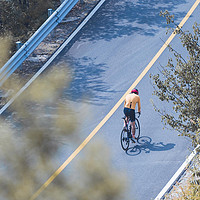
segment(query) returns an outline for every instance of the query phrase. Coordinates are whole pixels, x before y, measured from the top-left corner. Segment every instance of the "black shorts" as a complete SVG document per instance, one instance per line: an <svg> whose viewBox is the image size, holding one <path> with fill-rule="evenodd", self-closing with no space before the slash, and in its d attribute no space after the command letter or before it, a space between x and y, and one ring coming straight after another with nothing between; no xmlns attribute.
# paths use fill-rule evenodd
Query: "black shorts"
<svg viewBox="0 0 200 200"><path fill-rule="evenodd" d="M135 120L135 110L134 109L130 109L125 107L124 109L124 113L126 117L129 117L131 122L134 122Z"/></svg>

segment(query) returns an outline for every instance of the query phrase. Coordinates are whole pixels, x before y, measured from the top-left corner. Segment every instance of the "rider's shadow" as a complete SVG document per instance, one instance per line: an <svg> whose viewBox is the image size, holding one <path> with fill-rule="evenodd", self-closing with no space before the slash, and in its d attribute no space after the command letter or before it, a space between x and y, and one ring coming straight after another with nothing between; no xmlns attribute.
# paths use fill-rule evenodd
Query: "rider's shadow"
<svg viewBox="0 0 200 200"><path fill-rule="evenodd" d="M129 148L126 152L127 154L131 156L135 156L139 154L143 151L146 153L150 153L152 151L166 151L174 148L175 146L176 145L172 143L164 144L163 142L155 143L154 141L153 143L151 138L147 136L143 136L139 138L138 143L132 145L134 146L130 147Z"/></svg>

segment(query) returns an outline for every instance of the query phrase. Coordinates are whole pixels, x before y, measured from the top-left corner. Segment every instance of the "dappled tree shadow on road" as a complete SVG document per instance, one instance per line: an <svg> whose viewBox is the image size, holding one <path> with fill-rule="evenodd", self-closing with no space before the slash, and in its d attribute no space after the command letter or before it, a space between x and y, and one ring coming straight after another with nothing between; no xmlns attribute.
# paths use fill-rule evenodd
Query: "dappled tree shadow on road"
<svg viewBox="0 0 200 200"><path fill-rule="evenodd" d="M72 79L70 83L70 87L65 89L64 94L64 96L71 100L76 101L84 100L84 102L85 102L97 105L103 105L105 100L109 100L112 95L110 94L116 91L114 91L110 89L109 85L106 84L103 79L104 72L106 71L107 67L104 63L101 63L97 64L94 60L90 58L85 56L85 57L78 59L74 59L74 57L71 61L70 57L67 58L67 62L68 62L70 66L71 74Z"/></svg>
<svg viewBox="0 0 200 200"><path fill-rule="evenodd" d="M65 93L68 99L73 99L73 101L78 101L83 99L87 102L97 105L101 105L111 98L112 93L119 91L113 91L109 85L105 81L104 77L105 73L109 67L106 63L97 63L94 58L85 56L80 58L75 58L72 53L68 56L68 51L73 44L78 40L81 46L84 41L94 43L98 40L104 40L109 41L116 38L136 34L153 36L161 27L165 27L166 25L165 19L159 16L159 12L166 9L170 11L176 8L177 5L184 4L186 0L179 0L175 1L171 0L160 0L159 3L155 0L141 0L143 1L135 0L107 0L96 14L91 18L83 29L62 53L65 55L62 61L64 62L68 62L71 70L72 70L72 81L69 88ZM181 17L186 14L183 12L176 12L176 17Z"/></svg>
<svg viewBox="0 0 200 200"><path fill-rule="evenodd" d="M87 25L84 29L86 29L81 36L81 39L86 39L90 38L91 41L100 39L109 40L119 37L132 35L136 33L143 35L154 35L158 31L160 27L166 27L166 23L165 19L159 16L160 11L163 10L173 11L176 7L176 6L187 2L184 0L159 0L161 1L153 0L145 0L139 1L135 0L133 1L127 0L123 1L119 0L109 0L103 4L101 12L97 12L95 17L91 18ZM175 15L175 20L183 17L187 13L181 12L176 11Z"/></svg>

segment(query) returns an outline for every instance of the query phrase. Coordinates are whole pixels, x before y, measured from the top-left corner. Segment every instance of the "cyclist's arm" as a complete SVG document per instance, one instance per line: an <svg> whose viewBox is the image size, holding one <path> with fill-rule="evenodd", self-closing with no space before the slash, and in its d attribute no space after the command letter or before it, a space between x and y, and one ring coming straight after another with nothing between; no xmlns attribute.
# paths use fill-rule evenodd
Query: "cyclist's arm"
<svg viewBox="0 0 200 200"><path fill-rule="evenodd" d="M139 96L138 105L138 112L141 112L141 107L140 98Z"/></svg>
<svg viewBox="0 0 200 200"><path fill-rule="evenodd" d="M126 98L124 102L124 108L126 104Z"/></svg>

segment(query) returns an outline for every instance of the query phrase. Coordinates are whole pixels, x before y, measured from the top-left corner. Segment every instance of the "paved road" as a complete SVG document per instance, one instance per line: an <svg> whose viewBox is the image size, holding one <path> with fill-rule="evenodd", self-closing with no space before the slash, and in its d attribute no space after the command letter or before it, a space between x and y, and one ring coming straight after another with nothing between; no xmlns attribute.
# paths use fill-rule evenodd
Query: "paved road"
<svg viewBox="0 0 200 200"><path fill-rule="evenodd" d="M168 10L175 15L177 24L181 21L196 0L163 0L157 1L153 0L149 1L125 0L107 0L95 15L75 38L73 42L60 54L56 61L69 63L70 67L74 74L74 78L69 89L65 93L66 98L72 100L73 104L77 107L77 114L80 109L88 111L81 115L85 120L80 132L82 140L91 132L123 95L144 69L158 51L169 36L165 34L166 30L166 24L164 19L158 15L161 10ZM159 58L150 71L140 82L138 88L140 92L142 108L142 115L140 119L142 128L141 133L142 137L149 142L137 144L138 151L134 152L132 148L126 153L120 148L119 135L123 124L121 119L123 106L121 105L97 134L90 143L94 143L103 138L111 148L111 156L113 164L117 169L128 175L131 187L127 194L127 199L148 200L155 198L183 162L189 153L190 142L186 139L182 137L178 137L175 131L164 129L159 115L154 111L151 101L153 99L157 106L170 111L170 105L160 103L152 94L153 90L151 82L149 77L149 73L155 74L159 72L158 68L160 64L165 65L170 54L167 49ZM200 5L184 27L190 30L194 21L200 21ZM177 36L172 43L173 47L179 50L180 45ZM66 153L63 159L66 160Z"/></svg>

